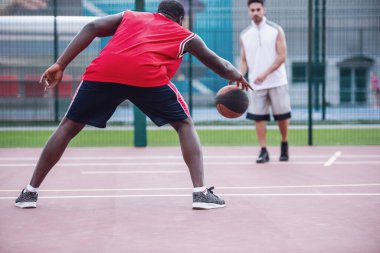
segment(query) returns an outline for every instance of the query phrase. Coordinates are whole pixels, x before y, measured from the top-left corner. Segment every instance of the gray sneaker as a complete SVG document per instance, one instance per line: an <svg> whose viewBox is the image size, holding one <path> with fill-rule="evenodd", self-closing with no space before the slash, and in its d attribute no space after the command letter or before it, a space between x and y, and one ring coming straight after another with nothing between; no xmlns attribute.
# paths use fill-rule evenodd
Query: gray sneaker
<svg viewBox="0 0 380 253"><path fill-rule="evenodd" d="M27 189L23 189L19 196L16 200L15 202L15 206L22 208L35 208L37 207L36 203L38 198L38 193L34 192L29 192L25 190Z"/></svg>
<svg viewBox="0 0 380 253"><path fill-rule="evenodd" d="M201 210L205 209L209 209L220 208L225 207L225 201L217 196L213 192L214 187L211 187L207 189L207 195L202 192L193 192L193 209Z"/></svg>

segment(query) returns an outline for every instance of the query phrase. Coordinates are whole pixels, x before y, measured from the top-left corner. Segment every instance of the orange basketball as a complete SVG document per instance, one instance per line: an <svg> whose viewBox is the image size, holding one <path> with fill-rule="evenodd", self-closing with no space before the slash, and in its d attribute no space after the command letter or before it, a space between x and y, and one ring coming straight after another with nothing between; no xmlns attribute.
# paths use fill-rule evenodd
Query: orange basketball
<svg viewBox="0 0 380 253"><path fill-rule="evenodd" d="M216 94L215 103L217 111L223 116L227 118L236 118L244 114L248 107L249 103L248 97L245 91L234 85L228 85L221 88Z"/></svg>

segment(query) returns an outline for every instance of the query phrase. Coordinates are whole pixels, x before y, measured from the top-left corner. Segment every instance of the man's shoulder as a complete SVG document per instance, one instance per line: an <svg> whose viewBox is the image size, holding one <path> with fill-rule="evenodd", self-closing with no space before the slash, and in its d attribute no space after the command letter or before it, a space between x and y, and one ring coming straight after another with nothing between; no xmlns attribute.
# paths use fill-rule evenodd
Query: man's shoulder
<svg viewBox="0 0 380 253"><path fill-rule="evenodd" d="M270 20L266 20L266 23L268 26L269 27L278 31L284 32L283 31L282 27L278 24Z"/></svg>
<svg viewBox="0 0 380 253"><path fill-rule="evenodd" d="M241 31L240 35L241 37L247 34L251 31L252 31L253 27L254 26L250 25L248 26L244 29Z"/></svg>
<svg viewBox="0 0 380 253"><path fill-rule="evenodd" d="M123 17L128 18L140 18L155 17L153 16L157 13L147 12L139 12L127 9L128 10L123 11Z"/></svg>

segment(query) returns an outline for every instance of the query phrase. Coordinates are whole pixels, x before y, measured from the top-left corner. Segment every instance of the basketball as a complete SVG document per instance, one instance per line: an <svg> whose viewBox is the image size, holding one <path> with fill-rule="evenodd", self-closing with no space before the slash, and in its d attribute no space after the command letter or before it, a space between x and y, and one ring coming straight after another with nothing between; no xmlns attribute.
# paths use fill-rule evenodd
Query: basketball
<svg viewBox="0 0 380 253"><path fill-rule="evenodd" d="M247 110L249 103L248 97L245 91L234 85L228 85L223 87L217 92L215 100L215 105L218 112L223 116L227 118L236 118L242 115Z"/></svg>

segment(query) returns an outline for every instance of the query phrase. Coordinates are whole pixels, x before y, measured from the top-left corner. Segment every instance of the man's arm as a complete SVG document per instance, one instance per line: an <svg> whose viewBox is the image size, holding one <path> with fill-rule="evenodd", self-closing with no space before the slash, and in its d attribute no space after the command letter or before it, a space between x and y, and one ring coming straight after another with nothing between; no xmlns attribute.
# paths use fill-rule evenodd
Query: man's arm
<svg viewBox="0 0 380 253"><path fill-rule="evenodd" d="M242 89L248 89L248 88L252 89L251 87L238 70L228 61L220 57L206 46L206 45L200 37L196 35L195 37L185 44L184 51L188 52L195 56L199 60L206 66L212 70L217 74L223 78L230 80L230 82L237 82L237 85L242 84Z"/></svg>
<svg viewBox="0 0 380 253"><path fill-rule="evenodd" d="M241 52L241 57L239 69L240 72L244 77L248 71L248 66L246 56L245 50L242 40L240 40Z"/></svg>
<svg viewBox="0 0 380 253"><path fill-rule="evenodd" d="M112 15L99 18L85 25L77 35L73 39L69 44L62 54L53 65L46 70L41 77L40 82L45 82L45 88L51 88L55 86L62 80L63 72L69 63L81 52L90 45L94 38L99 37L105 37L113 35L118 27L122 20L122 13Z"/></svg>
<svg viewBox="0 0 380 253"><path fill-rule="evenodd" d="M93 40L97 37L105 37L113 35L118 27L122 20L122 13L112 15L99 18L85 25L69 44L63 53L58 59L57 62L63 69L82 51L90 45Z"/></svg>
<svg viewBox="0 0 380 253"><path fill-rule="evenodd" d="M286 60L287 51L286 46L286 42L284 33L282 29L280 29L276 40L276 50L277 56L274 62L265 72L258 76L256 80L255 81L256 84L260 84L265 80L267 76L279 68Z"/></svg>

